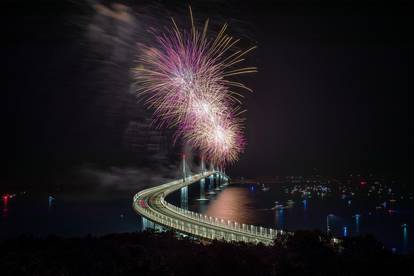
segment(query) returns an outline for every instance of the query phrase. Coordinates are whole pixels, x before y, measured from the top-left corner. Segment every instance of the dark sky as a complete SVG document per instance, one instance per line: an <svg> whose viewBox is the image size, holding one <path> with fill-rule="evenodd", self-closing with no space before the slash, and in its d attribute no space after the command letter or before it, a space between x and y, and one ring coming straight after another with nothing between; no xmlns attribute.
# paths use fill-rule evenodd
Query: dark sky
<svg viewBox="0 0 414 276"><path fill-rule="evenodd" d="M243 38L246 45L257 44L258 48L248 62L259 67L259 73L245 80L255 91L246 97L246 127L248 146L240 161L231 167L231 175L263 175L310 174L316 171L322 174L346 174L352 172L373 173L409 177L413 163L411 94L413 90L412 73L414 39L412 34L410 6L402 2L387 6L371 3L330 1L326 3L319 1L273 1L272 5L256 1L196 1L192 3L195 13L230 22L230 29ZM8 1L2 17L6 40L1 44L2 62L6 71L5 85L6 95L3 131L7 177L8 181L25 176L57 174L88 162L107 165L139 165L144 156L124 150L124 135L130 121L126 119L139 116L124 113L134 107L125 103L125 89L122 74L129 68L118 68L115 73L107 71L111 67L94 58L94 54L85 35L85 27L93 21L93 10L81 1L41 1L36 3ZM147 3L134 1L133 9L145 10L150 16L152 9L157 16L187 10L181 2L162 1ZM110 98L100 92L113 90ZM116 66L127 67L132 63L122 62ZM108 89L107 82L119 75ZM99 72L102 65L106 72Z"/></svg>
<svg viewBox="0 0 414 276"><path fill-rule="evenodd" d="M411 172L413 148L412 143L412 110L411 106L413 47L413 38L410 26L410 16L405 13L408 6L345 5L315 6L292 5L288 7L262 9L259 17L253 11L247 20L251 21L259 47L257 54L259 71L254 80L255 94L248 99L248 148L235 170L239 173L253 169L260 174L279 170L288 174L309 173L313 168L322 173L330 174L350 172L393 174L403 174Z"/></svg>

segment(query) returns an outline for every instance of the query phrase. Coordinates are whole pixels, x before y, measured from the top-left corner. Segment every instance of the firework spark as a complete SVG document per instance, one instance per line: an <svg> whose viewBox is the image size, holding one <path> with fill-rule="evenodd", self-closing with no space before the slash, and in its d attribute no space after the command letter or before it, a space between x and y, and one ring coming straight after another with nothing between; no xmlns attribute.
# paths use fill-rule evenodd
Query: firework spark
<svg viewBox="0 0 414 276"><path fill-rule="evenodd" d="M180 137L197 149L209 160L217 165L236 161L239 155L244 149L245 141L243 137L241 121L238 117L238 107L241 102L241 95L232 89L241 89L252 91L243 84L229 79L232 76L256 72L256 67L237 67L244 60L244 56L255 47L252 47L244 51L236 49L239 40L226 34L227 24L223 26L215 37L209 37L207 32L209 22L207 18L201 31L195 27L192 12L190 7L191 30L181 30L172 18L172 28L161 34L154 33L157 47L145 47L145 51L139 58L140 66L135 69L135 74L139 96L145 99L146 105L154 110L154 123L160 127L173 127L177 129L176 138Z"/></svg>
<svg viewBox="0 0 414 276"><path fill-rule="evenodd" d="M223 117L219 120L215 120L211 122L205 121L196 124L190 131L184 132L183 136L186 141L189 141L192 145L201 150L204 156L207 156L212 163L220 165L224 162L230 163L236 161L239 155L243 150L246 142L243 136L241 124L233 119Z"/></svg>

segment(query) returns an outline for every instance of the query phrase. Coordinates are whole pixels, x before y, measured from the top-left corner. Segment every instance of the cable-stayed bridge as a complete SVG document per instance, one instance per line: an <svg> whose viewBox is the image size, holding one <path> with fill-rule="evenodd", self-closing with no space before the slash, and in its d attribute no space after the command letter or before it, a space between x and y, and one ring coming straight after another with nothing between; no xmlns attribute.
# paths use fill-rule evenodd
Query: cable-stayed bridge
<svg viewBox="0 0 414 276"><path fill-rule="evenodd" d="M171 229L182 234L187 235L206 240L213 240L215 239L229 241L239 241L255 243L262 243L268 245L272 244L277 235L283 234L283 231L259 226L243 224L236 222L209 216L187 210L166 202L165 197L169 194L177 190L199 181L205 178L216 179L223 183L228 183L228 178L224 173L217 171L210 171L198 174L140 191L133 197L133 207L136 212L147 219L165 228Z"/></svg>

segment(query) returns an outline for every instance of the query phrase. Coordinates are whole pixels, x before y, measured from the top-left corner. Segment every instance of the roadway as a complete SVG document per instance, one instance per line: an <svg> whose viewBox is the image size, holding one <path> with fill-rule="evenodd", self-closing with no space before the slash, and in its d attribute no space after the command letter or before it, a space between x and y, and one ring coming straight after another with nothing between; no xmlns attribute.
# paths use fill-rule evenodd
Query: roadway
<svg viewBox="0 0 414 276"><path fill-rule="evenodd" d="M200 179L220 175L224 178L228 178L219 172L210 171L203 174L198 174L187 178L186 181L181 180L177 180L141 191L134 196L133 205L134 210L142 216L162 226L183 234L206 240L211 240L216 239L228 241L240 241L258 243L262 243L268 245L272 244L277 234L283 234L283 232L273 229L265 228L258 226L242 224L236 222L208 216L183 209L173 205L165 201L165 197L169 194L183 187L199 181Z"/></svg>

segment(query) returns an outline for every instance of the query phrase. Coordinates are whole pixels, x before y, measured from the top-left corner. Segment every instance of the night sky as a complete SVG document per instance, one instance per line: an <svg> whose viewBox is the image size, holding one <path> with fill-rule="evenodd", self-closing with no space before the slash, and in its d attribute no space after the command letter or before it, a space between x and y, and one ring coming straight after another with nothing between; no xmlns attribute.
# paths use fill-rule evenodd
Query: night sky
<svg viewBox="0 0 414 276"><path fill-rule="evenodd" d="M244 79L255 92L246 96L246 132L248 145L240 160L229 169L232 176L295 175L312 174L345 175L351 173L373 173L409 179L413 154L411 94L413 90L412 73L414 39L412 33L412 7L402 2L387 6L376 4L355 4L351 2L329 1L329 5L319 1L276 1L271 5L256 1L192 1L194 12L201 19L208 17L219 22L228 21L232 32L243 39L245 45L258 45L257 49L248 62L259 67L259 72ZM117 59L115 65L109 62L102 41L94 39L88 30L100 22L96 17L90 3L79 1L48 1L32 2L7 1L2 16L5 41L1 45L5 76L6 106L2 108L4 123L2 134L5 138L3 159L8 163L3 182L11 186L26 179L62 176L86 163L101 166L147 166L155 161L147 156L149 151L130 147L137 141L134 135L145 136L148 130L138 127L136 132L129 130L147 117L146 113L130 91L129 69L134 63L134 47L126 48L120 53L128 57ZM140 26L133 30L135 35L161 18L181 14L185 20L187 6L180 1L124 1ZM168 160L177 160L180 147L168 147ZM134 46L134 37L126 39Z"/></svg>

